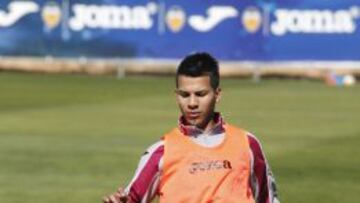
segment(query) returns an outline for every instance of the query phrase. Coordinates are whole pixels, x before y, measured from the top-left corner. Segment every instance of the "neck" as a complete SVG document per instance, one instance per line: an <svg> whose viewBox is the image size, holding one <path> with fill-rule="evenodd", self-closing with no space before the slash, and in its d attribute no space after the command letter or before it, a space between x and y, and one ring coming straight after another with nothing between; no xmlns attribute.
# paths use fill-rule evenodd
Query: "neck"
<svg viewBox="0 0 360 203"><path fill-rule="evenodd" d="M212 113L206 120L205 125L202 127L198 126L198 128L200 128L204 133L205 134L209 133L214 127L216 123L215 122L214 117L214 113Z"/></svg>
<svg viewBox="0 0 360 203"><path fill-rule="evenodd" d="M208 134L209 133L214 129L215 123L213 119L211 119L208 123L205 128L202 128L202 129L204 133L204 134Z"/></svg>

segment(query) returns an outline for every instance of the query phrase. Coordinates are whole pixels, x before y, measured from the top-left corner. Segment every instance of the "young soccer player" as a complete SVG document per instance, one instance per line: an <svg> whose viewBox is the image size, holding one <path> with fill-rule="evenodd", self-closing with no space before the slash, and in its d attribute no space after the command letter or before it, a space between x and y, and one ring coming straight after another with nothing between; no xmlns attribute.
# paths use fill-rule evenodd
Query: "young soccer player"
<svg viewBox="0 0 360 203"><path fill-rule="evenodd" d="M220 113L215 111L215 107L221 96L221 90L219 86L219 73L218 62L210 55L206 53L196 53L185 57L178 67L176 77L176 97L181 113L177 127L163 136L161 140L149 147L142 157L132 180L125 189L119 188L117 192L103 198L103 203L113 203L128 202L132 203L149 202L158 194L160 203L208 203L212 202L227 203L278 203L275 182L258 140L250 133L240 128L231 125L225 122Z"/></svg>

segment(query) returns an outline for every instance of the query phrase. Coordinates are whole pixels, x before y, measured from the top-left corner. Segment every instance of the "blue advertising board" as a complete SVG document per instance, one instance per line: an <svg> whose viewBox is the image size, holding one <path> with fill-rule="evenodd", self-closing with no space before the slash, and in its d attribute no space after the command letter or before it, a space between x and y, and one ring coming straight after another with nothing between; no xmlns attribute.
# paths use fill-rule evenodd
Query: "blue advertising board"
<svg viewBox="0 0 360 203"><path fill-rule="evenodd" d="M144 0L33 0L9 0L0 2L0 55L7 56L36 56L77 57L81 56L99 58L136 58L175 59L180 58L193 51L208 51L223 60L274 61L313 60L360 60L360 2L356 0L332 0L283 0L279 1L269 0L198 0L190 1L158 0L154 1Z"/></svg>

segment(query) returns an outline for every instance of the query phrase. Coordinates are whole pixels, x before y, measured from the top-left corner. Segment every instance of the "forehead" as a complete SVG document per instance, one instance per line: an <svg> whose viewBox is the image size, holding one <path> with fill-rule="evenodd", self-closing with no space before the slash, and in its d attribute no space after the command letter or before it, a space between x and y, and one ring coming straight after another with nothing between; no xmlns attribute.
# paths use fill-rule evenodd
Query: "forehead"
<svg viewBox="0 0 360 203"><path fill-rule="evenodd" d="M178 78L178 89L186 91L193 91L206 90L212 88L210 82L210 76L206 75L196 77L192 77L184 75L179 75Z"/></svg>

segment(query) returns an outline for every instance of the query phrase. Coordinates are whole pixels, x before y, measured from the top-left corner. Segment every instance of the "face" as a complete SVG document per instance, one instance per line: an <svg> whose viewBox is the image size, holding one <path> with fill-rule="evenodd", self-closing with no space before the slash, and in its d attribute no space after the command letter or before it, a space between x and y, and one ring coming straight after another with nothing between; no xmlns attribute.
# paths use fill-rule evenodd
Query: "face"
<svg viewBox="0 0 360 203"><path fill-rule="evenodd" d="M183 116L188 124L193 125L204 130L212 127L213 122L212 120L216 103L220 100L220 89L218 88L214 90L211 86L210 81L210 76L191 77L183 75L178 75L178 86L176 90L176 96L179 107Z"/></svg>

